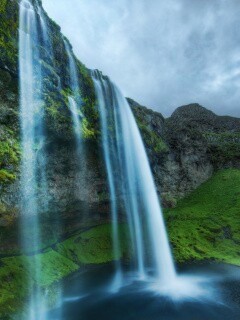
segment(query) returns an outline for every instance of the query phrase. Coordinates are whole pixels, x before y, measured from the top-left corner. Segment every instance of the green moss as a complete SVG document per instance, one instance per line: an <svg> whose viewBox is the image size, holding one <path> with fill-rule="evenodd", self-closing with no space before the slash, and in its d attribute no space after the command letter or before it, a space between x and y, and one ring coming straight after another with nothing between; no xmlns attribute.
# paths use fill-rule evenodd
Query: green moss
<svg viewBox="0 0 240 320"><path fill-rule="evenodd" d="M176 208L166 210L166 214L171 242L173 246L175 258L180 262L191 260L201 260L210 259L240 265L240 250L239 250L240 236L240 170L234 169L227 169L218 172L208 181L201 186L188 197L180 201Z"/></svg>
<svg viewBox="0 0 240 320"><path fill-rule="evenodd" d="M4 13L6 9L7 0L1 0L0 7L0 13Z"/></svg>
<svg viewBox="0 0 240 320"><path fill-rule="evenodd" d="M81 103L82 101L81 110L85 118L85 122L84 127L88 130L83 131L84 138L89 139L96 139L99 134L99 118L98 109L96 105L96 98L94 84L91 76L89 71L83 63L77 61L77 66L79 74L79 81L81 89Z"/></svg>
<svg viewBox="0 0 240 320"><path fill-rule="evenodd" d="M51 119L55 121L56 120L57 120L61 117L60 110L60 109L62 106L60 102L54 101L53 103L53 101L48 105L46 109Z"/></svg>
<svg viewBox="0 0 240 320"><path fill-rule="evenodd" d="M205 133L205 137L212 141L214 141L225 142L226 140L234 142L238 142L240 139L240 132L231 132L227 131L225 132L217 133L211 132Z"/></svg>
<svg viewBox="0 0 240 320"><path fill-rule="evenodd" d="M0 146L0 184L10 183L16 179L16 177L20 160L20 148L18 140L15 137L15 135L13 131L4 126L1 129Z"/></svg>
<svg viewBox="0 0 240 320"><path fill-rule="evenodd" d="M19 160L20 150L19 143L14 139L9 139L7 138L3 141L0 140L0 167L4 165L17 164L18 164Z"/></svg>
<svg viewBox="0 0 240 320"><path fill-rule="evenodd" d="M158 136L156 141L155 139L154 147L154 151L157 153L164 153L169 151L169 149L165 142L159 137Z"/></svg>
<svg viewBox="0 0 240 320"><path fill-rule="evenodd" d="M73 128L72 119L69 107L69 96L73 96L73 93L69 87L67 87L58 92L59 93L53 92L49 93L46 98L46 113L47 115L46 120L49 121L49 127L50 127L60 133L62 132L63 128L65 128L65 132L69 136L73 136ZM93 97L84 96L81 90L77 91L79 92L74 92L74 95L77 96L77 100L79 103L79 116L81 119L82 138L86 139L90 139L95 140L98 134L98 114L95 108L95 101ZM83 82L87 80L83 79L80 81ZM50 124L49 118L52 120Z"/></svg>
<svg viewBox="0 0 240 320"><path fill-rule="evenodd" d="M79 264L97 264L109 262L114 259L112 245L111 225L107 224L108 225L103 225L90 229L90 230L75 236L72 238L58 245L57 248L58 252ZM128 248L127 243L127 229L125 225L121 225L119 226L121 237L121 252L119 252L119 258L123 256L127 252Z"/></svg>
<svg viewBox="0 0 240 320"><path fill-rule="evenodd" d="M85 117L84 121L83 122L83 137L86 139L90 139L95 140L99 135L99 115L96 106L95 96L92 91L89 97L88 95L82 97L82 104L81 108L82 112ZM91 84L92 86L92 80L88 80ZM93 89L92 87L91 90Z"/></svg>
<svg viewBox="0 0 240 320"><path fill-rule="evenodd" d="M44 253L36 255L36 256L28 258L30 266L39 265L41 266L40 271L40 275L39 279L34 279L35 282L43 288L46 288L51 285L55 282L65 277L79 268L75 263L59 253L51 249L47 249Z"/></svg>
<svg viewBox="0 0 240 320"><path fill-rule="evenodd" d="M10 182L16 179L16 175L15 175L8 171L4 169L1 169L0 172L0 183L3 183Z"/></svg>
<svg viewBox="0 0 240 320"><path fill-rule="evenodd" d="M77 270L78 266L73 262L62 256L58 252L51 250L38 255L28 257L24 256L5 258L0 260L1 265L0 270L0 317L14 313L18 311L24 307L24 303L31 287L36 284L43 290L50 287L57 281ZM40 266L40 275L39 279L34 278L35 272L30 272L38 262Z"/></svg>
<svg viewBox="0 0 240 320"><path fill-rule="evenodd" d="M82 121L82 128L83 138L86 139L91 139L95 137L96 136L96 132L95 132L94 128L92 128L86 118L85 117Z"/></svg>
<svg viewBox="0 0 240 320"><path fill-rule="evenodd" d="M0 50L1 62L14 70L18 69L17 68L17 54L18 48L17 50L18 28L18 1L11 1L1 0L0 9Z"/></svg>
<svg viewBox="0 0 240 320"><path fill-rule="evenodd" d="M56 131L60 133L64 130L66 132L68 137L72 138L74 133L71 121L71 114L70 114L68 97L74 94L73 93L70 88L70 79L71 77L69 67L69 61L62 36L59 28L54 22L50 20L50 34L52 42L53 52L53 57L61 57L58 59L53 58L54 71L61 79L61 84L62 90L58 95L56 92L58 88L52 88L50 84L49 85L47 97L46 98L47 110L54 123L49 123L49 127L53 127ZM77 68L77 74L79 81L79 91L74 93L75 97L77 94L77 99L79 107L79 112L82 119L82 128L83 132L82 137L85 139L96 139L99 133L98 126L98 114L96 106L96 100L94 86L89 70L79 61L74 57ZM51 79L47 73L46 78L48 78L46 82L51 83ZM47 70L52 69L48 67ZM65 38L67 42L69 41ZM70 42L69 45L71 47Z"/></svg>
<svg viewBox="0 0 240 320"><path fill-rule="evenodd" d="M164 153L168 152L169 148L168 147L161 137L154 132L154 131L150 129L144 124L138 120L137 119L138 126L141 132L143 139L147 146L148 147L152 149L157 153Z"/></svg>
<svg viewBox="0 0 240 320"><path fill-rule="evenodd" d="M66 88L66 93L64 89L60 92L56 90L53 90L47 94L46 93L45 100L45 118L49 132L50 132L54 135L62 135L64 131L64 137L68 137L72 135L71 115L68 107L68 103L66 101L68 92Z"/></svg>
<svg viewBox="0 0 240 320"><path fill-rule="evenodd" d="M213 163L220 164L224 163L228 161L236 159L240 159L240 133L223 132L221 133L205 133L204 136L207 140L209 145L209 149Z"/></svg>
<svg viewBox="0 0 240 320"><path fill-rule="evenodd" d="M106 263L113 260L111 226L109 224L92 228L87 231L77 233L76 235L54 246L54 249L50 247L42 252L31 256L18 256L0 259L0 318L16 312L22 309L31 288L35 285L39 286L44 293L48 292L49 299L54 303L54 296L56 293L56 288L58 281L66 277L76 271L80 269L82 265ZM118 258L128 254L127 226L120 224L119 228L121 239L121 250ZM39 276L37 278L34 269L36 265L40 266Z"/></svg>
<svg viewBox="0 0 240 320"><path fill-rule="evenodd" d="M0 316L1 318L5 316L15 312L22 306L22 302L27 292L27 275L24 269L24 259L19 257L15 258L5 258L0 260L1 267L0 268Z"/></svg>

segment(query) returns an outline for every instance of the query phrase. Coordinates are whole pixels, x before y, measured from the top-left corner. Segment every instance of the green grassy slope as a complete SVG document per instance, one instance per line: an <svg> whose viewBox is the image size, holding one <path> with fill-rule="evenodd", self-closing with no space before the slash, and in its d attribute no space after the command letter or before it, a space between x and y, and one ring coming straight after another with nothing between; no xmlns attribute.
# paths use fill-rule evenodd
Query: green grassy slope
<svg viewBox="0 0 240 320"><path fill-rule="evenodd" d="M188 197L180 201L176 208L166 210L170 239L172 243L175 257L178 262L211 259L233 264L240 265L240 170L236 169L226 169L218 172L208 181L202 185Z"/></svg>
<svg viewBox="0 0 240 320"><path fill-rule="evenodd" d="M15 312L23 307L24 301L28 293L29 286L38 285L43 289L47 289L51 296L51 287L55 285L58 281L64 278L78 270L84 265L108 263L113 260L111 229L111 225L108 224L95 227L87 231L80 232L68 239L52 247L50 247L41 253L33 256L16 256L0 259L0 319L9 319L8 315ZM119 252L119 258L128 255L129 247L128 249L127 230L126 225L119 225L121 236L121 252ZM29 270L38 259L41 264L41 275L39 279L35 279ZM49 300L54 300L50 295Z"/></svg>

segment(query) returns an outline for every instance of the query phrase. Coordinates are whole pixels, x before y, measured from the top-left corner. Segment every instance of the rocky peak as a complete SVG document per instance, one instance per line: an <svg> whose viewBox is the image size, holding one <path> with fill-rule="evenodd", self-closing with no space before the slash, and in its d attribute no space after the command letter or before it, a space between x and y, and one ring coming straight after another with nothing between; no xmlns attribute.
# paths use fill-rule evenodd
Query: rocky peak
<svg viewBox="0 0 240 320"><path fill-rule="evenodd" d="M179 127L183 128L185 127L194 128L197 130L202 130L214 132L221 132L228 131L235 132L240 132L240 119L228 116L219 116L202 106L196 103L183 106L176 109L168 120L169 125L176 128Z"/></svg>
<svg viewBox="0 0 240 320"><path fill-rule="evenodd" d="M202 120L208 121L212 121L216 116L213 112L196 103L192 103L194 104L185 105L177 108L170 117L172 121L197 121L199 120L204 121Z"/></svg>

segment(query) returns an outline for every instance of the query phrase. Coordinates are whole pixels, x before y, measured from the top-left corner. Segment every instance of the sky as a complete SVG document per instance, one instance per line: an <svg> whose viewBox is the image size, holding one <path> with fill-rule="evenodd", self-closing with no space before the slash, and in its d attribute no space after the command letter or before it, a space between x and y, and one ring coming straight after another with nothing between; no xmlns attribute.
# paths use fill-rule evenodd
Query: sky
<svg viewBox="0 0 240 320"><path fill-rule="evenodd" d="M165 116L169 116L179 106L195 102L200 104L220 115L230 115L240 117L240 0L235 0L42 0L45 9L51 18L61 26L62 31L69 39L73 46L76 56L88 67L92 69L97 68L110 77L120 88L125 96L130 97L139 103L160 112Z"/></svg>

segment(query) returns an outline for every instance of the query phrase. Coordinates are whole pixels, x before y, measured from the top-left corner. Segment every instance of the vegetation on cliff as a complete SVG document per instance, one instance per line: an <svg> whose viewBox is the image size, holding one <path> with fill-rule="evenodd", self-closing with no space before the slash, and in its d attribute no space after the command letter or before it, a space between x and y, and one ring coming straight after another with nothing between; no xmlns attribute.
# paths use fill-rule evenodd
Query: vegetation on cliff
<svg viewBox="0 0 240 320"><path fill-rule="evenodd" d="M171 242L173 246L174 255L178 262L182 262L208 260L215 260L233 264L240 265L240 253L239 249L240 239L240 169L226 169L218 172L211 178L186 198L178 202L176 208L166 210L166 214Z"/></svg>
<svg viewBox="0 0 240 320"><path fill-rule="evenodd" d="M20 156L20 149L19 142L16 137L14 132L10 130L6 127L2 126L0 128L0 132L2 133L0 137L0 183L3 185L7 183L11 182L16 179L16 172L18 169L19 162Z"/></svg>
<svg viewBox="0 0 240 320"><path fill-rule="evenodd" d="M17 69L18 49L18 1L13 1L1 0L0 7L0 63L0 67L9 70L13 73L16 73Z"/></svg>
<svg viewBox="0 0 240 320"><path fill-rule="evenodd" d="M46 15L45 16L49 38L49 46L48 50L44 49L43 41L43 36L39 32L40 41L40 45L39 49L40 53L40 62L43 78L43 98L44 102L41 107L45 109L47 128L52 135L62 136L62 132L65 132L64 139L72 139L72 133L71 117L66 94L72 94L69 90L70 73L69 68L68 59L65 46L63 41L68 41L62 34L59 26ZM18 0L13 0L9 1L3 0L0 5L0 68L9 72L17 79L18 75L18 38L19 16L19 7ZM98 132L98 116L96 106L94 87L89 71L83 64L74 57L77 67L80 87L79 94L79 105L81 105L81 111L84 118L83 137L87 139L96 139ZM7 88L10 92L11 87Z"/></svg>
<svg viewBox="0 0 240 320"><path fill-rule="evenodd" d="M164 138L163 135L164 117L160 113L152 111L152 110L145 107L141 106L136 102L128 97L128 101L132 109L138 125L140 131L145 144L145 147L151 152L158 156L169 152L169 148L167 142Z"/></svg>
<svg viewBox="0 0 240 320"><path fill-rule="evenodd" d="M209 146L209 151L211 159L215 166L218 167L228 162L240 161L240 132L232 132L227 131L225 132L217 132L219 133L212 132L208 132L204 134Z"/></svg>

